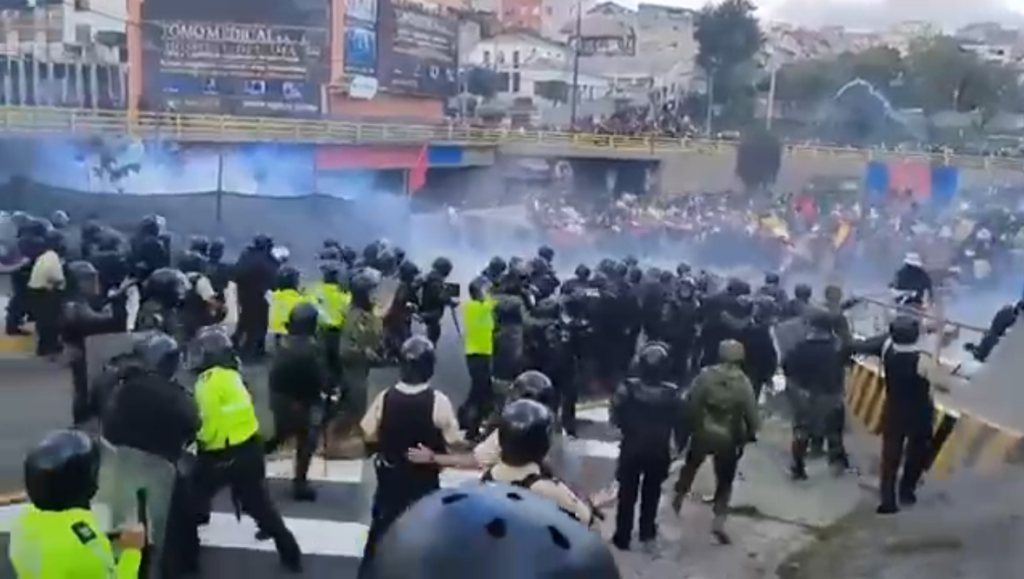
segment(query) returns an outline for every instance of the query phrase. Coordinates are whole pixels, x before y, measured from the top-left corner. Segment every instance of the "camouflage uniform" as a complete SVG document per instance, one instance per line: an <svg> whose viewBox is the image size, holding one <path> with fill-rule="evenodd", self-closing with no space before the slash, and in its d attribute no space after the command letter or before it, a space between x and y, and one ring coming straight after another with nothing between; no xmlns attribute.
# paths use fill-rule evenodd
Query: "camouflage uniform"
<svg viewBox="0 0 1024 579"><path fill-rule="evenodd" d="M380 353L383 346L383 328L381 319L372 311L352 307L348 312L340 329L340 356L343 368L342 379L343 417L338 427L348 431L361 419L367 408L370 370L380 362Z"/></svg>
<svg viewBox="0 0 1024 579"><path fill-rule="evenodd" d="M729 542L724 532L724 524L740 457L744 446L755 439L760 426L760 419L752 385L740 366L744 355L742 345L729 339L720 344L719 355L724 362L704 369L695 379L687 397L687 413L691 435L689 449L675 485L674 507L677 511L681 508L683 497L689 493L698 470L708 457L713 459L716 481L713 508L714 516L713 531L721 542Z"/></svg>

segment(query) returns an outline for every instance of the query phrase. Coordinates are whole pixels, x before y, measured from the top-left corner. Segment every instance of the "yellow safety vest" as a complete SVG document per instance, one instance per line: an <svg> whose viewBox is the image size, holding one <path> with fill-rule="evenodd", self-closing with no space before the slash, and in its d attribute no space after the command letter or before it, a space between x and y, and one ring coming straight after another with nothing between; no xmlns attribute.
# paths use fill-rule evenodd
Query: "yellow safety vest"
<svg viewBox="0 0 1024 579"><path fill-rule="evenodd" d="M18 579L57 579L70 578L93 579L137 579L141 564L141 551L133 549L123 551L119 560L115 560L111 544L105 532L100 529L94 516L88 509L70 509L62 511L43 511L30 504L20 515L10 533L9 558Z"/></svg>
<svg viewBox="0 0 1024 579"><path fill-rule="evenodd" d="M271 334L283 335L287 334L287 321L293 308L300 303L308 300L300 291L290 289L273 291L271 295L270 311L268 325L268 332Z"/></svg>
<svg viewBox="0 0 1024 579"><path fill-rule="evenodd" d="M496 302L489 299L481 301L469 300L463 304L465 354L470 355L493 355L493 335L495 323L493 314Z"/></svg>
<svg viewBox="0 0 1024 579"><path fill-rule="evenodd" d="M322 282L316 285L312 293L315 298L320 315L321 324L329 328L340 328L343 323L351 301L351 294L342 290L337 284Z"/></svg>
<svg viewBox="0 0 1024 579"><path fill-rule="evenodd" d="M194 393L202 422L197 438L200 449L207 451L216 451L248 441L259 431L259 423L250 394L239 372L227 368L215 367L200 374L195 385Z"/></svg>

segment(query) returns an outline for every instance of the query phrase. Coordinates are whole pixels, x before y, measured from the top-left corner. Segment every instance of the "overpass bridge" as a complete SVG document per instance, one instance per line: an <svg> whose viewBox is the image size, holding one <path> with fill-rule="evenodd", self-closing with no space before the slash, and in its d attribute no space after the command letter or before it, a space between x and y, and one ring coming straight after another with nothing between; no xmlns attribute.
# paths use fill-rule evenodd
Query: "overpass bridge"
<svg viewBox="0 0 1024 579"><path fill-rule="evenodd" d="M693 189L713 190L733 186L736 142L706 139L607 135L545 130L480 128L450 123L430 125L360 121L291 119L58 108L0 106L0 135L35 138L108 135L198 143L231 144L260 143L289 143L319 146L413 146L422 144L459 146L475 152L473 165L488 165L503 157L541 157L574 160L604 160L647 163L655 171L656 181L662 184L684 184ZM867 161L925 162L959 167L963 185L987 185L993 182L1024 182L1024 159L859 148L806 144L787 144L778 183L781 188L800 188L813 175L862 177Z"/></svg>

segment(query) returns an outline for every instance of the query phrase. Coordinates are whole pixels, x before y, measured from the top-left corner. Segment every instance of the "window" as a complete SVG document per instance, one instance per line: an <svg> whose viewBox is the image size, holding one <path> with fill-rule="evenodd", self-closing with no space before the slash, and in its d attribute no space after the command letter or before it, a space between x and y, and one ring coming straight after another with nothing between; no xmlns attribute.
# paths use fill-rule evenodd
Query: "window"
<svg viewBox="0 0 1024 579"><path fill-rule="evenodd" d="M90 24L77 24L75 27L75 43L82 45L90 44L92 40L92 29Z"/></svg>
<svg viewBox="0 0 1024 579"><path fill-rule="evenodd" d="M515 93L519 93L521 88L521 78L520 73L514 73L512 76L512 88L511 92Z"/></svg>
<svg viewBox="0 0 1024 579"><path fill-rule="evenodd" d="M512 54L512 64L514 68L519 68L520 64L520 53L518 50L514 50Z"/></svg>
<svg viewBox="0 0 1024 579"><path fill-rule="evenodd" d="M488 50L484 50L483 55L483 62L486 66L491 64L491 52Z"/></svg>
<svg viewBox="0 0 1024 579"><path fill-rule="evenodd" d="M74 10L79 11L86 12L91 10L91 5L90 7L91 0L75 0L74 5Z"/></svg>
<svg viewBox="0 0 1024 579"><path fill-rule="evenodd" d="M498 51L497 56L497 64L500 65L504 65L505 63L505 53L502 51Z"/></svg>

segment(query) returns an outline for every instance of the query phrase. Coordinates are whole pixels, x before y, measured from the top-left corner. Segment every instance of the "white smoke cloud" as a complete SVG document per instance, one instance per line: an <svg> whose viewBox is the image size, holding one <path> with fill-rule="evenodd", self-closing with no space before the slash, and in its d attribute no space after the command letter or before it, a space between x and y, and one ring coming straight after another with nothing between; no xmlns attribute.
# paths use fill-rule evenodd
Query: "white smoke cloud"
<svg viewBox="0 0 1024 579"><path fill-rule="evenodd" d="M929 21L949 31L971 23L992 21L1001 23L1005 26L1024 26L1024 5L1003 0L976 0L969 2L958 0L778 0L766 6L767 17L808 26L840 25L852 28L884 28L900 22L918 20Z"/></svg>

